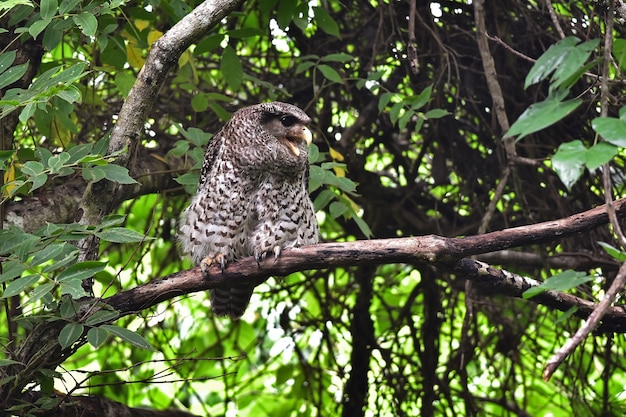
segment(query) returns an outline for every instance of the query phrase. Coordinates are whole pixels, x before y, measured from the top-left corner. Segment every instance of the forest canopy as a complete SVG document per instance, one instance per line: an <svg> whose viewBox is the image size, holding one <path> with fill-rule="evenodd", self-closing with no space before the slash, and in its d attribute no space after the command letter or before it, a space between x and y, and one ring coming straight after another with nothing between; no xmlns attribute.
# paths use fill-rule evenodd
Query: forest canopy
<svg viewBox="0 0 626 417"><path fill-rule="evenodd" d="M2 307L0 334L0 415L104 415L110 409L117 415L306 416L395 416L474 415L617 416L626 413L624 285L626 281L625 194L626 98L626 5L621 1L450 1L138 0L4 0L0 5L0 288ZM205 275L180 253L176 240L180 216L196 190L206 144L237 109L270 100L295 104L311 117L309 190L320 226L322 244L282 252L277 261L244 259ZM241 320L215 317L210 311L207 289L244 281L257 285L250 305Z"/></svg>

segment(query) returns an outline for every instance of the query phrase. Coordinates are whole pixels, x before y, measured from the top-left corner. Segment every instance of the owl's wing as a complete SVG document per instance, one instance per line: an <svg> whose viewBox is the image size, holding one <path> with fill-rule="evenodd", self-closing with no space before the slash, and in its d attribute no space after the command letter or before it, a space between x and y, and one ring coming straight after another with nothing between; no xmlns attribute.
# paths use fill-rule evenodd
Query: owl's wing
<svg viewBox="0 0 626 417"><path fill-rule="evenodd" d="M221 129L208 143L204 158L199 180L198 189L199 190L211 175L211 171L215 165L215 161L219 159L224 147L225 138Z"/></svg>

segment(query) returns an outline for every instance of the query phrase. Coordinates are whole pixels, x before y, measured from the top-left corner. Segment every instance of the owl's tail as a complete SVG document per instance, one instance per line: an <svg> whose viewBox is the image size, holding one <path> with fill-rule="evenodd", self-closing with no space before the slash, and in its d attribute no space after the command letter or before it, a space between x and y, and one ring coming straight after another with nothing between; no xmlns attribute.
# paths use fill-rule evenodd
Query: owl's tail
<svg viewBox="0 0 626 417"><path fill-rule="evenodd" d="M225 316L227 315L234 319L240 318L245 311L249 303L254 287L233 287L228 289L213 289L209 291L212 310L215 315L220 316Z"/></svg>

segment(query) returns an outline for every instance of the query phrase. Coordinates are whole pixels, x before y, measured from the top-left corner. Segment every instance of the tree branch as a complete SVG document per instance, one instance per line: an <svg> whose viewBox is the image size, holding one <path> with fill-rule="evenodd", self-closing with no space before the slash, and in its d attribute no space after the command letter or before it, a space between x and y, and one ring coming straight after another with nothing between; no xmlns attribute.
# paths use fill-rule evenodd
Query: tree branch
<svg viewBox="0 0 626 417"><path fill-rule="evenodd" d="M199 267L176 273L106 298L105 302L124 314L137 312L177 296L219 287L229 287L242 283L258 285L271 276L283 276L299 271L359 265L373 265L394 263L429 264L453 270L467 271L465 257L533 244L550 242L587 231L607 223L608 219L605 205L562 219L461 238L449 238L433 235L417 237L348 242L326 243L285 250L277 260L267 259L258 264L252 256L227 265L223 273L218 266L210 269L206 275L201 272ZM515 288L508 295L520 297L523 291L539 283L531 279L523 285ZM620 217L626 216L626 198L615 201L614 208ZM475 279L485 285L485 274L474 273L462 278ZM567 298L564 294L554 293L553 297L558 300L557 305L562 305L560 300ZM611 313L615 318L624 319L620 309ZM589 302L575 298L577 305L594 305ZM554 307L538 295L533 300ZM498 277L497 285L502 285Z"/></svg>

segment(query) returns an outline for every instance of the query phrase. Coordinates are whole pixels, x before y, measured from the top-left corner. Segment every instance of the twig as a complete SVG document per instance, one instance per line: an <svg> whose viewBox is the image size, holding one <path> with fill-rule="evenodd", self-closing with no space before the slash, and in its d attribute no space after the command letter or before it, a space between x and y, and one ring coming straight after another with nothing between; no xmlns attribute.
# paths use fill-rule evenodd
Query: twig
<svg viewBox="0 0 626 417"><path fill-rule="evenodd" d="M561 27L553 7L550 0L544 0L545 3L549 14L553 24L561 39L565 38L565 35Z"/></svg>

